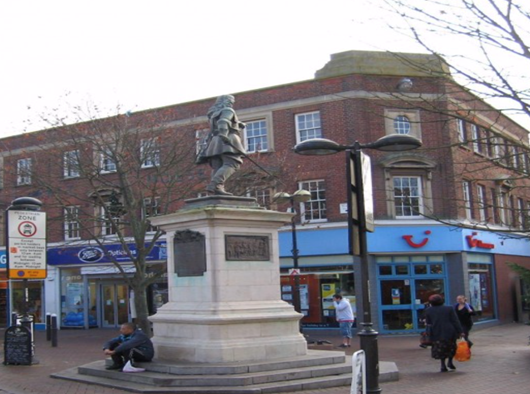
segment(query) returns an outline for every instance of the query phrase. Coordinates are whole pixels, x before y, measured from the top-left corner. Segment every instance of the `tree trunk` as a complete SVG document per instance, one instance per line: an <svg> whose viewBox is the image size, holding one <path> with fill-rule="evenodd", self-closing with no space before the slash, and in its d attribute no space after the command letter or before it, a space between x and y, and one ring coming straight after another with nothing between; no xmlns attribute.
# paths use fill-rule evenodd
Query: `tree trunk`
<svg viewBox="0 0 530 394"><path fill-rule="evenodd" d="M134 295L134 303L136 311L136 325L146 333L150 338L152 335L151 323L148 319L147 289L146 284L137 284L133 287Z"/></svg>

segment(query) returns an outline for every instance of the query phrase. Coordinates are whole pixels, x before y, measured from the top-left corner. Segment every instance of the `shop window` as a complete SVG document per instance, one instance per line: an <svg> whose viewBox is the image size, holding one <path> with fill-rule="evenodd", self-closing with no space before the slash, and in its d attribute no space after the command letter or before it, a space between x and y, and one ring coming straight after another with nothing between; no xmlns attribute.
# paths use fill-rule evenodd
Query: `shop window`
<svg viewBox="0 0 530 394"><path fill-rule="evenodd" d="M414 274L417 275L423 275L427 274L427 265L423 264L417 264L419 265L414 265Z"/></svg>
<svg viewBox="0 0 530 394"><path fill-rule="evenodd" d="M408 265L398 265L394 268L396 268L396 275L407 275L409 274Z"/></svg>
<svg viewBox="0 0 530 394"><path fill-rule="evenodd" d="M468 270L469 292L468 300L473 307L477 315L476 320L480 321L493 319L496 317L494 301L493 271L493 267L491 263L491 257L488 255L468 254Z"/></svg>
<svg viewBox="0 0 530 394"><path fill-rule="evenodd" d="M383 313L383 322L384 320L383 329L386 330L408 330L413 328L412 323L413 319L411 310L384 310Z"/></svg>
<svg viewBox="0 0 530 394"><path fill-rule="evenodd" d="M381 293L382 297L381 301L382 305L397 305L410 304L411 302L410 281L406 280L381 280Z"/></svg>
<svg viewBox="0 0 530 394"><path fill-rule="evenodd" d="M430 267L430 274L443 274L443 265L441 264L431 264Z"/></svg>
<svg viewBox="0 0 530 394"><path fill-rule="evenodd" d="M379 266L379 275L392 275L392 266Z"/></svg>
<svg viewBox="0 0 530 394"><path fill-rule="evenodd" d="M43 281L33 281L29 280L27 283L27 293L28 295L26 307L26 312L33 317L33 321L36 323L41 323L44 321L42 308L44 297L43 298L44 290ZM11 281L12 311L20 315L24 313L24 282L20 281Z"/></svg>

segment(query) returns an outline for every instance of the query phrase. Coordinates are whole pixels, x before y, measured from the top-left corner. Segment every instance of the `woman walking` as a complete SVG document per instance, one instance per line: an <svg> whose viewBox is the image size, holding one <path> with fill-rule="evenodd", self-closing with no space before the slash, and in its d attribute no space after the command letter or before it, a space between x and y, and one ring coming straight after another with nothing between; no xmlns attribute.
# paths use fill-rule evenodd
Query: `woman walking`
<svg viewBox="0 0 530 394"><path fill-rule="evenodd" d="M456 299L457 302L454 307L458 318L463 330L464 338L467 342L470 349L474 343L469 340L469 333L473 325L472 316L476 314L472 306L466 302L465 296L459 295Z"/></svg>
<svg viewBox="0 0 530 394"><path fill-rule="evenodd" d="M426 324L430 325L431 331L432 346L431 353L432 358L440 360L441 364L441 372L450 372L456 369L453 363L453 358L456 352L457 347L456 342L459 337L464 335L459 321L454 308L450 306L445 306L443 297L437 293L429 297L430 308L425 311Z"/></svg>

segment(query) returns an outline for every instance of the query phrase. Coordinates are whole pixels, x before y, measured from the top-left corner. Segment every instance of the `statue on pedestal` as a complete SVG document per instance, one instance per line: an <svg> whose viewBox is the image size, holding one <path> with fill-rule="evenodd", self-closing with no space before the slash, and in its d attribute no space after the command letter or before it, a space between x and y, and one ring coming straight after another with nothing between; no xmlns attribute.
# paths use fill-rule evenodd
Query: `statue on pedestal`
<svg viewBox="0 0 530 394"><path fill-rule="evenodd" d="M209 163L213 170L211 180L206 189L210 193L216 195L233 195L225 190L225 181L238 170L246 153L244 146L241 139L245 124L239 121L233 106L236 99L231 95L224 95L217 98L216 103L208 110L208 117L210 125L210 131L203 147L197 157L196 164Z"/></svg>

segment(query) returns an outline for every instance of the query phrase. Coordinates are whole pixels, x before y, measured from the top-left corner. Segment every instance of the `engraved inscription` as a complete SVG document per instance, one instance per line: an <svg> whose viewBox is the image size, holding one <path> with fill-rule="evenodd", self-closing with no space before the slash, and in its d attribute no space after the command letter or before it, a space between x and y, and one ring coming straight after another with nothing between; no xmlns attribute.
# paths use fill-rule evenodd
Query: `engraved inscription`
<svg viewBox="0 0 530 394"><path fill-rule="evenodd" d="M270 257L269 238L266 236L251 236L229 235L225 235L225 248L226 260L231 261L269 261Z"/></svg>
<svg viewBox="0 0 530 394"><path fill-rule="evenodd" d="M174 252L175 262L174 260L175 271L179 277L199 276L203 276L207 269L206 261L205 238L201 233L189 230L175 232L174 241Z"/></svg>

